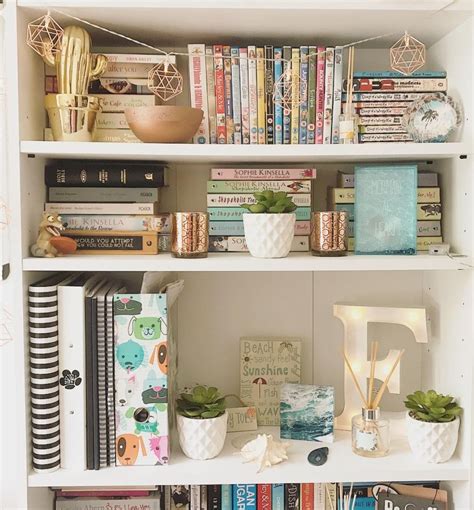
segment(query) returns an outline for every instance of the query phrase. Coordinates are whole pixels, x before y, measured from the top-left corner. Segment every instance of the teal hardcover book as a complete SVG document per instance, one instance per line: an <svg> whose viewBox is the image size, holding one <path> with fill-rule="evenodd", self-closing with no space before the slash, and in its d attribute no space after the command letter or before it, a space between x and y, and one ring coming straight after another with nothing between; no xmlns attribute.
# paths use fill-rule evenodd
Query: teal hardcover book
<svg viewBox="0 0 474 510"><path fill-rule="evenodd" d="M412 164L398 165L378 165L356 166L355 171L355 209L354 213L355 227L355 254L415 254L417 237L417 166Z"/></svg>

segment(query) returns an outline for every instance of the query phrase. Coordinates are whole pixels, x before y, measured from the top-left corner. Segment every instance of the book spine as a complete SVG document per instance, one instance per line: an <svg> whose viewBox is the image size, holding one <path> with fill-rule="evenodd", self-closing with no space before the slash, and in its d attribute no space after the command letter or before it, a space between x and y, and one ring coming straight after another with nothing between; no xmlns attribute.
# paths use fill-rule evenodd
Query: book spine
<svg viewBox="0 0 474 510"><path fill-rule="evenodd" d="M248 46L248 55L249 59L248 62L249 84L249 100L250 144L258 144L258 110L257 87L257 71L256 48L255 46Z"/></svg>
<svg viewBox="0 0 474 510"><path fill-rule="evenodd" d="M333 97L332 127L331 143L335 144L339 144L339 122L342 109L342 90L343 68L343 49L341 46L337 46L334 51L334 74Z"/></svg>
<svg viewBox="0 0 474 510"><path fill-rule="evenodd" d="M97 114L96 125L96 129L130 129L124 113L120 112L109 113L101 112Z"/></svg>
<svg viewBox="0 0 474 510"><path fill-rule="evenodd" d="M232 485L230 484L225 484L221 486L221 494L222 494L221 498L222 502L221 506L222 510L233 510L233 498Z"/></svg>
<svg viewBox="0 0 474 510"><path fill-rule="evenodd" d="M334 210L337 211L347 212L348 214L348 220L353 222L354 218L354 204L334 204Z"/></svg>
<svg viewBox="0 0 474 510"><path fill-rule="evenodd" d="M206 46L205 49L206 59L205 57L207 84L207 99L209 123L209 139L211 144L217 144L217 128L216 105L216 101L215 78L214 69L213 46Z"/></svg>
<svg viewBox="0 0 474 510"><path fill-rule="evenodd" d="M328 198L330 202L338 204L349 204L354 203L355 197L354 187L346 187L344 188L329 188ZM440 202L440 187L419 187L417 190L417 204L436 204Z"/></svg>
<svg viewBox="0 0 474 510"><path fill-rule="evenodd" d="M269 45L264 46L265 56L265 98L266 120L266 144L274 144L274 120L273 97L274 73L273 50L273 46Z"/></svg>
<svg viewBox="0 0 474 510"><path fill-rule="evenodd" d="M235 484L233 487L233 508L240 510L257 510L257 486L254 484Z"/></svg>
<svg viewBox="0 0 474 510"><path fill-rule="evenodd" d="M309 71L308 54L309 50L308 46L300 46L300 86L299 94L300 98L299 115L300 120L299 123L299 144L306 144L307 142L308 107L308 75Z"/></svg>
<svg viewBox="0 0 474 510"><path fill-rule="evenodd" d="M394 116L372 117L359 117L359 129L364 126L389 126L387 125L396 126L401 126L402 120L402 116Z"/></svg>
<svg viewBox="0 0 474 510"><path fill-rule="evenodd" d="M211 179L216 180L267 180L312 179L316 179L316 169L312 168L266 169L229 168L211 168Z"/></svg>
<svg viewBox="0 0 474 510"><path fill-rule="evenodd" d="M208 510L208 490L209 490L207 485L201 485L200 487L201 493L200 502L200 506L201 510Z"/></svg>
<svg viewBox="0 0 474 510"><path fill-rule="evenodd" d="M149 188L162 187L166 185L166 168L161 165L145 164L125 164L106 162L92 162L78 163L69 161L65 162L58 161L45 166L45 185L53 187L117 187L138 188L145 187Z"/></svg>
<svg viewBox="0 0 474 510"><path fill-rule="evenodd" d="M116 231L150 231L165 234L171 234L171 222L169 213L163 213L152 216L120 215L63 215L62 220L68 230Z"/></svg>
<svg viewBox="0 0 474 510"><path fill-rule="evenodd" d="M102 114L107 113L121 113L127 108L136 108L155 105L156 96L152 94L148 95L141 95L125 94L121 95L117 94L116 95L108 94L97 94L96 96L101 100L102 108Z"/></svg>
<svg viewBox="0 0 474 510"><path fill-rule="evenodd" d="M155 64L164 63L166 59L163 55L147 53L149 54L140 54L120 53L116 54L110 53L103 54L107 57L107 64L114 63L139 64ZM173 55L169 55L168 62L176 65L176 57Z"/></svg>
<svg viewBox="0 0 474 510"><path fill-rule="evenodd" d="M239 48L239 54L240 58L239 62L240 70L240 95L241 109L242 141L243 144L250 144L250 116L249 93L249 69L248 52L247 48Z"/></svg>
<svg viewBox="0 0 474 510"><path fill-rule="evenodd" d="M263 47L257 47L256 51L257 59L257 102L258 110L257 108L258 122L258 144L266 144L266 108L265 85L265 52Z"/></svg>
<svg viewBox="0 0 474 510"><path fill-rule="evenodd" d="M443 238L441 236L437 236L435 237L417 237L417 251L427 251L429 250L429 246L433 244L440 244L443 242Z"/></svg>
<svg viewBox="0 0 474 510"><path fill-rule="evenodd" d="M88 214L99 215L103 214L120 215L153 215L156 213L157 203L71 203L66 203L45 203L45 212L63 214Z"/></svg>
<svg viewBox="0 0 474 510"><path fill-rule="evenodd" d="M280 101L276 101L274 105L274 144L283 144L283 107ZM281 77L282 75L282 48L275 48L274 51L274 87L278 87L279 90L278 95L281 99L283 90L283 85Z"/></svg>
<svg viewBox="0 0 474 510"><path fill-rule="evenodd" d="M415 78L411 77L380 79L382 78L362 78L354 79L354 90L361 92L371 92L380 91L384 92L388 91L401 92L412 92L416 91L421 92L445 92L447 89L447 78ZM347 79L344 83L344 91L347 91Z"/></svg>
<svg viewBox="0 0 474 510"><path fill-rule="evenodd" d="M188 510L190 506L190 486L186 485L171 485L170 488L171 492L170 503L170 510L174 510L181 509Z"/></svg>
<svg viewBox="0 0 474 510"><path fill-rule="evenodd" d="M324 138L324 109L325 87L325 62L326 58L325 47L317 47L318 56L317 59L316 82L316 127L315 144L323 144Z"/></svg>
<svg viewBox="0 0 474 510"><path fill-rule="evenodd" d="M272 484L258 484L257 487L257 510L272 510Z"/></svg>
<svg viewBox="0 0 474 510"><path fill-rule="evenodd" d="M284 483L285 493L285 510L300 510L300 485L293 483Z"/></svg>
<svg viewBox="0 0 474 510"><path fill-rule="evenodd" d="M316 55L317 51L315 46L309 46L308 71L308 108L307 131L307 144L314 144L315 142L316 109L316 79L317 59Z"/></svg>
<svg viewBox="0 0 474 510"><path fill-rule="evenodd" d="M242 221L216 221L218 222L211 221L209 224L209 231L210 235L217 236L244 236L244 227ZM310 234L310 221L295 221L295 235L300 236L305 236ZM438 234L428 234L431 235L439 235Z"/></svg>
<svg viewBox="0 0 474 510"><path fill-rule="evenodd" d="M334 483L327 483L326 486L327 490L326 491L326 508L337 508L337 491L336 484Z"/></svg>
<svg viewBox="0 0 474 510"><path fill-rule="evenodd" d="M390 134L359 134L359 143L370 142L409 142L413 141L412 137L408 134L402 133L394 133Z"/></svg>
<svg viewBox="0 0 474 510"><path fill-rule="evenodd" d="M107 61L107 67L105 71L101 76L101 78L120 78L125 77L128 79L147 79L149 73L156 64L150 63L133 63L115 62ZM162 60L164 63L164 59L162 56Z"/></svg>
<svg viewBox="0 0 474 510"><path fill-rule="evenodd" d="M411 105L414 101L354 101L352 104L354 108L359 110L362 108L405 108ZM343 105L345 111L346 107L346 103L344 100Z"/></svg>
<svg viewBox="0 0 474 510"><path fill-rule="evenodd" d="M359 133L364 134L369 134L392 133L406 133L407 131L403 126L399 125L389 124L391 125L371 125L367 126L359 125Z"/></svg>
<svg viewBox="0 0 474 510"><path fill-rule="evenodd" d="M158 201L158 189L148 188L94 188L72 187L49 187L48 192L48 198L49 202L81 202L88 203L99 202L132 203L136 202L149 203Z"/></svg>
<svg viewBox="0 0 474 510"><path fill-rule="evenodd" d="M435 203L431 204L417 204L417 220L435 220L437 221L442 219L442 210L441 203Z"/></svg>
<svg viewBox="0 0 474 510"><path fill-rule="evenodd" d="M106 325L105 296L100 294L97 298L96 311L97 353L97 400L99 452L99 465L100 469L107 467L108 462L107 455L108 444L107 435L108 433L107 422L106 379Z"/></svg>
<svg viewBox="0 0 474 510"><path fill-rule="evenodd" d="M406 107L399 107L381 108L375 107L377 108L369 108L363 107L361 108L354 108L356 113L361 116L377 116L381 117L395 115L402 115L406 112Z"/></svg>
<svg viewBox="0 0 474 510"><path fill-rule="evenodd" d="M314 510L314 483L302 483L301 486L301 510Z"/></svg>
<svg viewBox="0 0 474 510"><path fill-rule="evenodd" d="M159 500L154 498L135 498L131 499L127 497L118 499L114 498L93 499L57 498L54 505L54 510L83 510L102 509L127 510L135 509L160 510Z"/></svg>
<svg viewBox="0 0 474 510"><path fill-rule="evenodd" d="M385 92L377 92L373 93L361 92L353 92L353 101L357 102L358 101L366 102L367 101L385 102L394 101L415 101L423 97L424 93L418 92L410 92L406 93L400 92L389 93ZM344 92L342 97L343 101L347 101L347 94Z"/></svg>
<svg viewBox="0 0 474 510"><path fill-rule="evenodd" d="M323 144L331 144L332 120L333 94L334 70L334 48L329 47L326 48L325 75L325 86L324 109Z"/></svg>
<svg viewBox="0 0 474 510"><path fill-rule="evenodd" d="M210 236L209 241L209 252L248 252L248 248L246 243L245 236ZM309 251L309 240L308 236L294 236L291 245L290 251L295 252L305 252Z"/></svg>
<svg viewBox="0 0 474 510"><path fill-rule="evenodd" d="M234 180L220 181L211 181L213 180L207 182L207 193L253 193L266 190L271 190L275 192L282 191L290 193L311 193L311 181L301 180L289 180L283 181L279 180L267 181L238 181Z"/></svg>
<svg viewBox="0 0 474 510"><path fill-rule="evenodd" d="M284 484L279 483L272 485L272 510L285 510L285 489Z"/></svg>
<svg viewBox="0 0 474 510"><path fill-rule="evenodd" d="M423 221L417 221L417 237L425 237L440 236L442 235L441 222L439 221L434 221L427 220Z"/></svg>
<svg viewBox="0 0 474 510"><path fill-rule="evenodd" d="M191 510L201 510L201 489L199 485L191 485L190 487L189 508Z"/></svg>
<svg viewBox="0 0 474 510"><path fill-rule="evenodd" d="M299 48L292 48L291 73L291 144L299 144L299 124L300 120L299 118L300 84L300 52Z"/></svg>
<svg viewBox="0 0 474 510"><path fill-rule="evenodd" d="M239 47L231 47L231 54L232 98L233 126L234 124L234 144L242 144L242 129L241 106L241 94L240 71Z"/></svg>
<svg viewBox="0 0 474 510"><path fill-rule="evenodd" d="M326 509L325 500L326 502L325 493L325 484L323 483L315 483L314 486L314 510L326 510Z"/></svg>
<svg viewBox="0 0 474 510"><path fill-rule="evenodd" d="M147 79L134 79L126 77L107 78L103 77L91 82L88 91L89 94L120 94L125 91L129 94L143 94L148 95L150 94L150 90L147 85ZM57 82L55 77L55 91L57 94Z"/></svg>
<svg viewBox="0 0 474 510"><path fill-rule="evenodd" d="M372 78L376 79L385 78L402 78L406 77L400 73L396 71L358 71L353 73L353 77L358 79L361 78ZM446 78L447 74L446 71L415 71L414 73L410 74L410 78Z"/></svg>
<svg viewBox="0 0 474 510"><path fill-rule="evenodd" d="M418 172L418 187L438 187L438 174L434 172Z"/></svg>
<svg viewBox="0 0 474 510"><path fill-rule="evenodd" d="M207 194L207 207L233 207L240 206L243 204L252 204L256 203L256 199L252 193L231 193L227 194L223 193ZM294 203L299 207L311 207L311 195L309 194L289 194L288 196L292 198Z"/></svg>
<svg viewBox="0 0 474 510"><path fill-rule="evenodd" d="M217 138L217 143L221 144L225 144L227 139L226 128L225 85L225 83L223 53L223 49L222 45L213 45L213 51L215 56L214 61L215 90L216 102L216 116Z"/></svg>
<svg viewBox="0 0 474 510"><path fill-rule="evenodd" d="M145 232L141 233L133 232L102 232L80 231L65 231L65 235L75 240L77 244L77 251L81 254L97 254L101 253L108 254L120 254L132 252L136 254L140 253L147 254L158 254L157 234L152 232Z"/></svg>
<svg viewBox="0 0 474 510"><path fill-rule="evenodd" d="M283 84L283 97L287 97L291 90L292 75L291 72L292 50L291 46L283 46L283 67L282 72L284 73ZM283 108L283 144L291 144L291 110L286 103Z"/></svg>
<svg viewBox="0 0 474 510"><path fill-rule="evenodd" d="M232 88L232 73L231 50L230 46L223 46L224 77L224 87L225 109L226 131L226 144L234 144L234 124L233 111Z"/></svg>

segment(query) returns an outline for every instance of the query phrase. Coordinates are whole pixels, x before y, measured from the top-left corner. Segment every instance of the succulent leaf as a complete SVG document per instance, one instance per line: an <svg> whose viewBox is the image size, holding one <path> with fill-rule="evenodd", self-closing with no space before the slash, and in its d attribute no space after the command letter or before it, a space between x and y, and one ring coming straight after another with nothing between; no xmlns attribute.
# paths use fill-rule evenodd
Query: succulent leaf
<svg viewBox="0 0 474 510"><path fill-rule="evenodd" d="M256 200L256 204L242 204L241 207L252 213L289 213L295 211L297 207L294 203L292 198L285 192L281 191L275 193L271 190L263 190L265 191L253 193L253 195Z"/></svg>
<svg viewBox="0 0 474 510"><path fill-rule="evenodd" d="M423 421L437 423L449 422L453 420L462 413L462 409L457 403L452 396L439 394L432 389L427 392L417 391L407 396L405 402L406 408L410 411L410 415L416 419Z"/></svg>
<svg viewBox="0 0 474 510"><path fill-rule="evenodd" d="M197 419L206 419L221 416L225 411L225 397L221 396L217 388L197 385L190 391L182 393L177 401L177 409L180 414L187 417Z"/></svg>

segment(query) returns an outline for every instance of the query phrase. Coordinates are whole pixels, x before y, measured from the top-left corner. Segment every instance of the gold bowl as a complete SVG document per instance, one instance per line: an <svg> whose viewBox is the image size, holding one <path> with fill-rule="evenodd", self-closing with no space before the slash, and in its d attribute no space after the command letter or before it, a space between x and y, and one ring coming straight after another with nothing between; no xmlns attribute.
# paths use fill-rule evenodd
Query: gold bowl
<svg viewBox="0 0 474 510"><path fill-rule="evenodd" d="M125 109L125 116L130 128L133 132L142 142L151 143L183 143L187 142L191 139L198 129L203 117L203 112L201 109L182 106L142 106L144 107L128 108Z"/></svg>

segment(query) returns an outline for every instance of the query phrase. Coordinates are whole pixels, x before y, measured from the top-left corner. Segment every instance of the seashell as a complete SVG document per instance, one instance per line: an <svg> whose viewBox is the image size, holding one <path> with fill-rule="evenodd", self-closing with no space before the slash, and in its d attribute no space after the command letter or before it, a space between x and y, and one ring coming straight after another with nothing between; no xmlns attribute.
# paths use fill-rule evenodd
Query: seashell
<svg viewBox="0 0 474 510"><path fill-rule="evenodd" d="M267 467L280 463L284 460L288 459L286 452L288 447L290 446L290 443L278 440L274 440L272 435L260 434L253 440L244 445L241 450L241 454L244 462L258 462L258 473L262 471Z"/></svg>

